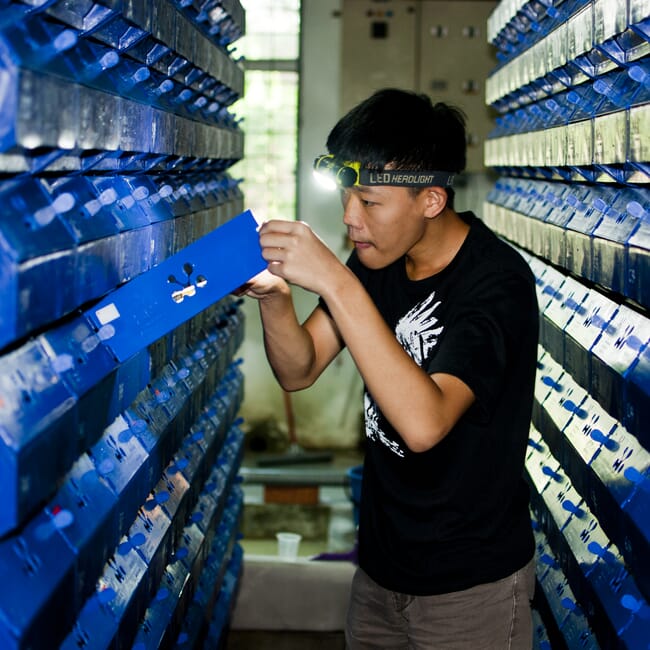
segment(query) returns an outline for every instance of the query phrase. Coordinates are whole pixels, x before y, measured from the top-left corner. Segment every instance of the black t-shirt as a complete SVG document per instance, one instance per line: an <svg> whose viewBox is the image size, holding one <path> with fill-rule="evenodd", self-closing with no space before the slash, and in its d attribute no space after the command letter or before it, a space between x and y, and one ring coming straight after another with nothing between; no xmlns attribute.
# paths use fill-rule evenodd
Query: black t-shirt
<svg viewBox="0 0 650 650"><path fill-rule="evenodd" d="M364 465L359 530L359 563L369 576L387 589L414 595L430 595L460 590L506 577L526 564L533 557L534 545L528 509L528 490L522 476L531 414L537 351L538 315L534 277L524 259L471 213L461 215L470 225L468 236L450 265L432 277L412 282L407 276L403 258L380 270L367 270L353 252L348 263L407 352L429 374L441 372L457 376L471 388L477 400L442 441L424 453L412 453L398 434L386 420L366 390L364 397L367 448Z"/></svg>

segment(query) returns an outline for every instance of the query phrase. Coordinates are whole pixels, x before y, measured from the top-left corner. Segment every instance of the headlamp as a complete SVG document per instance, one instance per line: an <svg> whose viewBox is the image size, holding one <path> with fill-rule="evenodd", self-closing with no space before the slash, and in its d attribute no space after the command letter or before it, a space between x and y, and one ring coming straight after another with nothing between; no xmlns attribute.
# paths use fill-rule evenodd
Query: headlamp
<svg viewBox="0 0 650 650"><path fill-rule="evenodd" d="M323 175L333 181L342 188L348 188L356 185L375 186L427 187L432 186L451 187L455 174L447 171L393 170L372 170L362 167L361 162L355 161L341 161L330 154L325 154L316 158L314 162L314 170L316 174Z"/></svg>
<svg viewBox="0 0 650 650"><path fill-rule="evenodd" d="M334 181L339 186L345 188L358 184L359 177L360 163L356 162L339 162L332 154L324 154L315 159L314 164L314 172Z"/></svg>

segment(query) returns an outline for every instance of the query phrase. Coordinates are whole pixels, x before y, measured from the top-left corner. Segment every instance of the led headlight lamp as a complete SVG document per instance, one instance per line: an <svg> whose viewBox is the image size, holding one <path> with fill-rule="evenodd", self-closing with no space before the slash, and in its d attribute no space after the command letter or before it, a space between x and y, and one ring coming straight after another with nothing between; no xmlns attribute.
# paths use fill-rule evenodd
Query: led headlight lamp
<svg viewBox="0 0 650 650"><path fill-rule="evenodd" d="M452 185L455 173L446 171L395 170L371 170L363 167L359 161L340 161L330 154L324 154L314 160L314 172L333 181L342 188L348 188L356 185L371 186L393 186L416 187L428 187L433 186L448 187Z"/></svg>

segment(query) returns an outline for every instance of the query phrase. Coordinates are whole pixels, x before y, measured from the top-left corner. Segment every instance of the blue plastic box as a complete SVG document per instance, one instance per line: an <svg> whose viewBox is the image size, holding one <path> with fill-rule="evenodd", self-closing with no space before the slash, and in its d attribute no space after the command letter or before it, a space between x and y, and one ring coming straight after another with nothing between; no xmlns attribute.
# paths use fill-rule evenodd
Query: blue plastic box
<svg viewBox="0 0 650 650"><path fill-rule="evenodd" d="M262 258L257 233L257 222L248 210L188 246L183 250L120 288L86 313L98 329L108 324L114 329L114 335L104 341L118 360L123 361L234 290L266 267L266 261Z"/></svg>

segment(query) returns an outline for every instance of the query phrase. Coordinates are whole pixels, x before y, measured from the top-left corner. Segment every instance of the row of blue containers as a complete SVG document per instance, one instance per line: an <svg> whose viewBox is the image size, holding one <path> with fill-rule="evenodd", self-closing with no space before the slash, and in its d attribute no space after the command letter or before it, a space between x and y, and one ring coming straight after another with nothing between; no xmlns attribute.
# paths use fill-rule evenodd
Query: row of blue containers
<svg viewBox="0 0 650 650"><path fill-rule="evenodd" d="M3 70L4 90L0 99L0 171L15 173L99 171L139 172L152 170L225 169L243 156L243 133L228 107L243 94L243 67L231 57L233 53L203 35L227 24L235 14L242 25L231 34L243 32L243 10L236 0L218 9L208 3L188 4L156 0L152 11L151 3L98 3L74 2L12 3L0 13L0 66Z"/></svg>
<svg viewBox="0 0 650 650"><path fill-rule="evenodd" d="M66 327L50 331L3 358L15 361L17 373L7 376L7 390L14 379L31 381L28 394L23 383L17 383L15 400L6 400L16 411L4 413L3 433L17 434L16 445L3 449L8 471L3 473L10 488L6 502L16 498L18 504L2 511L6 515L30 516L29 504L42 498L58 483L58 476L81 449L88 449L78 459L59 492L42 512L30 518L22 529L4 539L5 561L0 561L4 578L14 584L18 578L7 572L10 566L28 578L24 586L31 599L17 597L15 590L0 612L0 620L5 624L3 647L45 647L61 629L49 621L54 611L59 625L69 623L53 603L68 602L72 613L91 585L98 568L135 512L168 457L174 458L163 474L161 489L155 488L143 506L147 513L159 506L177 529L186 516L175 499L194 492L201 485L200 472L210 463L210 442L219 442L219 424L232 420L242 397L243 381L237 365L226 365L243 337L243 320L236 301L229 299L200 317L200 324L180 328L145 352L118 369L131 384L114 383L115 362L99 363L106 355L101 341L81 318ZM92 435L108 408L118 397L121 405L130 399L129 392L138 384L146 386L94 445ZM59 533L75 555L71 590L69 566L63 565L65 575L48 571L53 563L37 544L48 542L47 549L62 558ZM172 349L180 353L173 362L168 362L154 381L132 374L134 367L156 368ZM152 533L150 514L136 522L133 536L144 541L147 532ZM187 430L193 413L202 413L200 421L192 428L176 455L172 456L180 432ZM211 400L206 393L225 372L225 380ZM47 641L32 643L32 634L47 628ZM198 331L203 336L190 347L187 342L193 335L183 329ZM36 345L45 355L38 360L28 357ZM141 585L132 602L141 604ZM52 384L61 390L48 393Z"/></svg>
<svg viewBox="0 0 650 650"><path fill-rule="evenodd" d="M630 442L622 432L613 430L602 434L596 419L585 435L575 424L562 443L556 445L558 456L546 439L551 434L532 428L526 464L526 475L531 487L531 503L538 536L542 535L548 548L538 548L538 579L568 647L613 647L631 649L645 647L650 640L647 623L650 612L648 601L648 572L643 561L648 549L647 511L649 507L647 489L623 476L631 476L636 471L635 464L648 463L647 453L627 454L625 444ZM582 462L571 461L567 448L586 457ZM590 646L573 645L582 635L590 640ZM571 618L571 625L567 626L566 616ZM617 508L613 499L621 499ZM645 506L638 508L645 497ZM542 366L547 361L542 354ZM627 497L621 498L625 489Z"/></svg>
<svg viewBox="0 0 650 650"><path fill-rule="evenodd" d="M607 296L595 286L589 286L526 251L520 250L535 274L540 312L540 350L529 452L526 465L538 538L538 594L545 594L538 606L544 611L543 628L552 641L571 647L598 648L602 647L643 648L650 640L648 632L650 580L646 559L650 551L650 459L647 423L650 392L650 322L645 314Z"/></svg>
<svg viewBox="0 0 650 650"><path fill-rule="evenodd" d="M650 528L648 515L650 511L650 455L641 442L599 405L549 353L544 351L538 361L538 378L533 422L543 438L539 441L545 454L549 450L557 461L559 470L568 476L577 491L586 502L607 535L620 549L626 563L647 598L650 594L650 572L645 561L650 550Z"/></svg>
<svg viewBox="0 0 650 650"><path fill-rule="evenodd" d="M200 383L191 371L186 374L172 367L138 395L131 405L108 426L99 440L78 457L68 474L63 477L61 487L44 508L29 519L21 529L6 537L1 544L3 578L14 586L0 606L1 637L4 647L47 647L53 636L68 632L74 617L94 588L103 564L120 544L119 539L126 533L141 541L132 545L141 554L149 548L150 584L160 577L160 566L180 539L180 532L204 485L211 494L220 494L215 481L206 479L218 455L216 468L228 466L229 481L241 461L241 434L236 428L226 433L234 419L243 395L243 378L236 364L231 364L209 399L201 395L209 382L206 371ZM16 473L22 489L31 484L32 494L19 493L23 504L26 499L39 503L57 483L48 464L46 473L42 461L45 452L40 445L39 454L31 455L32 467L21 466ZM201 407L194 410L186 389L192 378L196 383L193 394ZM56 606L60 601L68 604L64 616ZM48 461L57 449L52 448ZM59 440L59 448L67 443Z"/></svg>
<svg viewBox="0 0 650 650"><path fill-rule="evenodd" d="M20 69L32 70L42 75L54 75L68 81L172 112L189 118L224 127L236 127L236 121L227 108L243 94L242 74L236 64L224 54L219 55L224 61L207 61L208 65L215 69L233 66L235 70L229 75L221 74L219 79L209 72L200 68L144 30L137 30L137 36L126 39L128 46L124 46L125 36L102 37L104 33L112 36L112 22L108 27L96 26L85 37L83 31L52 21L44 21L41 16L33 16L21 21L0 26L0 50L3 67L16 78ZM233 88L222 82L225 76L231 76ZM194 30L188 29L187 41L195 37ZM211 44L205 42L206 51L213 51Z"/></svg>
<svg viewBox="0 0 650 650"><path fill-rule="evenodd" d="M524 2L521 7L501 29L495 34L490 34L491 38L490 42L498 49L497 57L500 62L507 62L529 48L565 22L571 16L582 7L592 0L564 0L558 3L551 0L535 2Z"/></svg>
<svg viewBox="0 0 650 650"><path fill-rule="evenodd" d="M224 646L229 628L229 619L236 602L239 583L244 569L244 556L242 546L236 545L226 571L216 603L213 609L207 634L203 646L203 650L210 650ZM193 647L186 644L187 648Z"/></svg>
<svg viewBox="0 0 650 650"><path fill-rule="evenodd" d="M642 305L650 306L650 195L645 187L626 187L607 185L595 185L501 177L486 197L488 212L491 204L505 210L492 218L496 230L519 245L576 275L626 296Z"/></svg>
<svg viewBox="0 0 650 650"><path fill-rule="evenodd" d="M536 278L540 316L540 342L577 383L583 391L599 403L606 412L619 421L645 445L650 448L650 432L647 427L650 399L650 320L643 314L606 296L595 288L591 288L533 257L529 262Z"/></svg>
<svg viewBox="0 0 650 650"><path fill-rule="evenodd" d="M107 172L180 171L208 169L222 171L243 157L243 133L239 127L223 127L180 116L143 103L78 85L57 77L27 70L13 68L7 80L7 90L2 97L3 122L0 132L0 171L13 173Z"/></svg>
<svg viewBox="0 0 650 650"><path fill-rule="evenodd" d="M646 183L650 169L643 143L648 103L650 24L646 4L632 0L518 0L500 3L488 21L489 39L497 48L500 62L486 82L486 102L500 113L486 146L486 161L502 175L484 203L485 220L494 230L519 248L535 275L540 313L540 348L533 415L526 465L537 548L536 648L636 649L650 647L650 574L646 565L650 543L650 437L648 427L650 396L650 265L649 197Z"/></svg>
<svg viewBox="0 0 650 650"><path fill-rule="evenodd" d="M61 176L48 179L24 176L0 184L0 293L3 297L3 309L0 315L0 348L43 325L67 314L89 301L99 298L123 283L149 269L227 220L242 200L238 183L225 174L204 172L184 175L157 175Z"/></svg>
<svg viewBox="0 0 650 650"><path fill-rule="evenodd" d="M243 564L243 550L237 542L243 509L243 493L240 487L235 487L229 499L226 510L218 526L211 550L207 557L191 601L176 640L176 647L183 650L194 648L204 639L206 648L217 648L227 629ZM145 633L151 639L152 621L154 613L158 615L158 610L146 613L138 632L142 637ZM159 647L164 644L149 641L148 645L143 641L140 647L137 638L134 644L134 650ZM158 603L158 592L154 605Z"/></svg>
<svg viewBox="0 0 650 650"><path fill-rule="evenodd" d="M19 0L1 0L0 28L11 27L26 29L27 41L42 33L34 20L40 21L47 30L47 24L63 25L73 30L80 37L88 38L147 63L156 63L165 56L170 61L179 55L185 57L185 62L176 61L171 70L177 72L182 66L186 69L195 65L207 71L217 73L219 83L236 81L240 85L242 76L230 56L229 46L245 33L245 15L239 0L216 3L212 0L191 1L183 0L134 0L130 2L89 2L85 0L43 0L39 2L23 2ZM70 37L66 36L63 41L52 47L60 51Z"/></svg>
<svg viewBox="0 0 650 650"><path fill-rule="evenodd" d="M155 494L170 494L159 513L160 504L142 506L154 523L151 529L141 527L138 521L121 540L114 555L107 562L94 590L83 606L71 632L62 643L61 648L77 648L81 642L88 648L130 648L137 643L143 643L145 648L159 648L168 639L177 639L181 631L181 625L198 590L204 569L209 568L208 557L216 545L224 551L217 569L225 569L224 562L237 534L242 497L240 488L235 487L235 477L241 457L242 434L234 428L224 442L224 446L194 505L184 512L173 511L175 493L162 489ZM175 539L170 540L167 531L170 514L172 523L182 520ZM208 570L205 579L212 579L210 588L218 592L219 578Z"/></svg>
<svg viewBox="0 0 650 650"><path fill-rule="evenodd" d="M581 607L577 602L568 580L533 511L533 523L536 546L536 555L538 559L537 572L537 586L533 603L534 607L533 614L534 650L552 650L556 648L580 648L586 650L600 650L600 646Z"/></svg>
<svg viewBox="0 0 650 650"><path fill-rule="evenodd" d="M532 3L518 13L491 41L499 50L496 54L501 63L495 68L487 82L487 102L501 113L556 94L565 89L578 89L586 80L598 78L613 68L633 66L648 53L650 38L650 23L640 3L628 9L626 0L611 0L611 6L599 1L565 0L549 5L541 2ZM546 12L543 20L536 22L530 16L540 9Z"/></svg>
<svg viewBox="0 0 650 650"><path fill-rule="evenodd" d="M178 356L168 361L150 382L149 374L160 362L153 364L146 350L121 365L117 363L82 317L60 328L49 331L2 357L0 424L0 465L5 487L5 506L0 514L0 535L19 527L49 493L60 477L65 474L79 456L91 447L114 418L123 413L128 426L136 431L139 442L129 439L132 445L144 447L146 454L135 454L144 458L154 453L158 469L167 459L176 442L174 432L182 431L189 426L188 418L196 417L205 400L226 372L226 364L243 337L243 319L238 311L223 305L213 310L211 322L204 319L206 334L191 346L177 350ZM42 458L48 458L47 466L43 466ZM99 456L113 453L108 449Z"/></svg>
<svg viewBox="0 0 650 650"><path fill-rule="evenodd" d="M54 20L76 29L83 36L95 35L97 39L121 50L131 48L135 43L155 37L161 45L171 49L178 46L191 61L201 60L205 53L197 53L190 48L205 48L192 30L197 30L219 50L224 50L245 33L245 15L239 0L219 2L212 0L145 0L89 2L85 0L41 0L37 2L2 0L0 26L28 23L31 18L36 17L43 21Z"/></svg>
<svg viewBox="0 0 650 650"><path fill-rule="evenodd" d="M574 43L579 42L587 34L593 34L590 18L605 22L602 18L607 17L607 25L597 25L599 29L590 40L589 54L596 60L597 53L619 64L626 63L625 53L638 45L639 41L648 41L650 32L647 21L636 15L640 12L628 9L628 0L609 0L600 6L592 0L533 0L525 3L497 33L491 35L490 41L497 49L499 68L530 48L556 29L561 28L572 18L585 8L593 7L594 15L585 16L585 25L576 26L581 34L568 36ZM611 39L607 33L601 40L600 32L610 28L612 23L619 25L622 30Z"/></svg>
<svg viewBox="0 0 650 650"><path fill-rule="evenodd" d="M573 88L563 90L541 100L535 100L515 108L509 108L495 119L495 127L487 138L496 138L514 134L540 130L592 118L596 116L645 104L650 100L650 58L645 58L624 69L616 69Z"/></svg>

